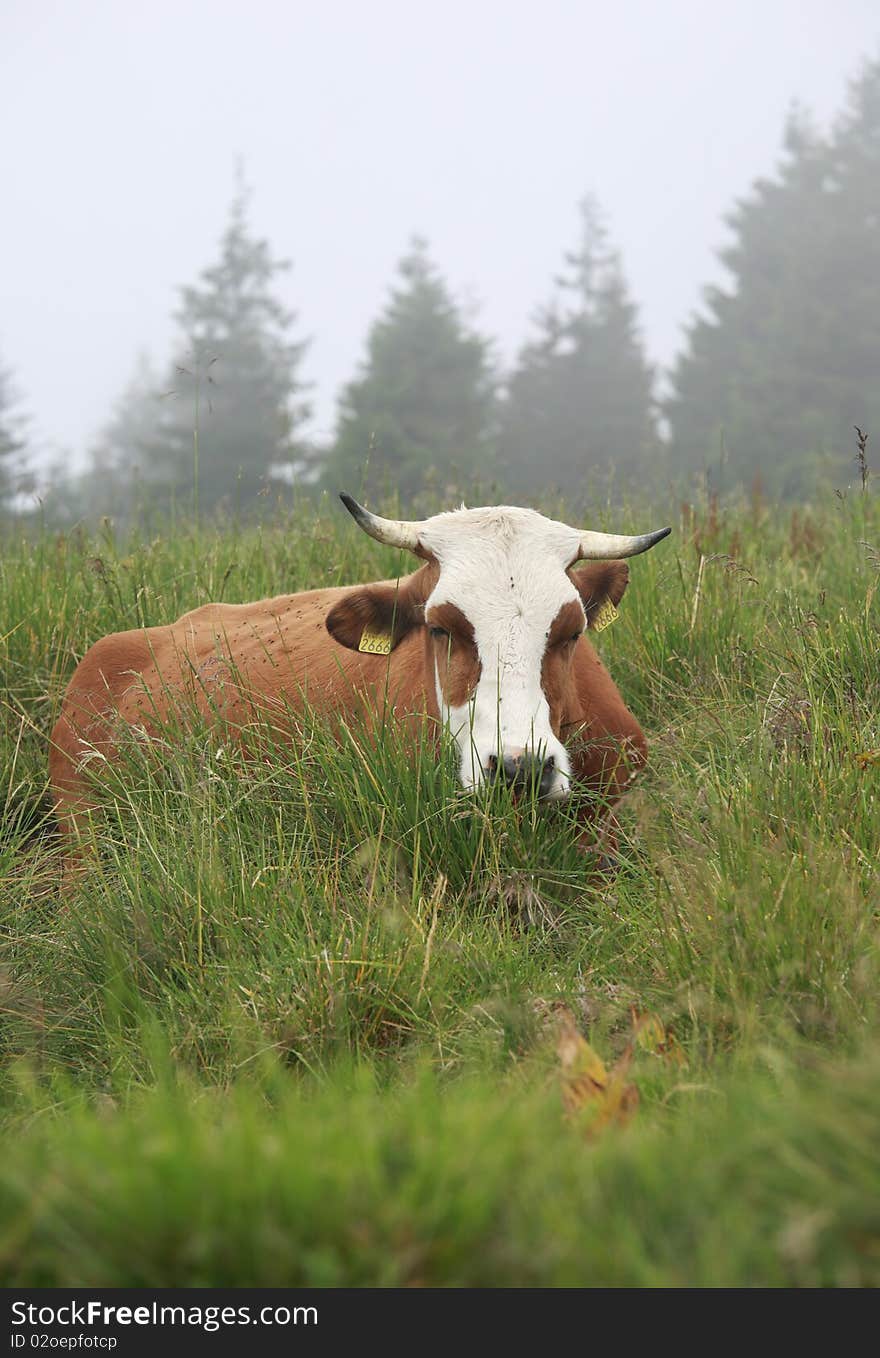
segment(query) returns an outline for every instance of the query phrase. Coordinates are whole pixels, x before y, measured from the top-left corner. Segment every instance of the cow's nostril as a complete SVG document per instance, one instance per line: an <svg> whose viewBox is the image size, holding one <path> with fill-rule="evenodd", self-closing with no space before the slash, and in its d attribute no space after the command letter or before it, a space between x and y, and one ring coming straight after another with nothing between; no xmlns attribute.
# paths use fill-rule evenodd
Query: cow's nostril
<svg viewBox="0 0 880 1358"><path fill-rule="evenodd" d="M522 771L522 757L504 756L503 761L503 769L505 780L509 783L515 783L520 776Z"/></svg>
<svg viewBox="0 0 880 1358"><path fill-rule="evenodd" d="M551 756L545 760L542 770L539 787L540 796L544 797L549 794L553 785L555 777L555 758Z"/></svg>
<svg viewBox="0 0 880 1358"><path fill-rule="evenodd" d="M553 779L555 767L555 757L549 756L545 759L529 753L503 756L501 762L501 771L506 784L518 790L536 789L542 797L548 791ZM497 774L497 761L493 760L495 767L492 772Z"/></svg>
<svg viewBox="0 0 880 1358"><path fill-rule="evenodd" d="M501 782L518 792L533 790L541 798L549 793L555 777L556 759L551 755L544 757L523 751L513 754L489 755L484 758L484 770L487 782Z"/></svg>

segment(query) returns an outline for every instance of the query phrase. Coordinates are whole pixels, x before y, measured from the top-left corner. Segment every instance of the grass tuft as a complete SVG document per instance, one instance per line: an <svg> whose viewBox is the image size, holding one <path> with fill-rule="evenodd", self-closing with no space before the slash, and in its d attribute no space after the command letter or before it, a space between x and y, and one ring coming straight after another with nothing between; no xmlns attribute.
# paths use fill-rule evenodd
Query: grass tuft
<svg viewBox="0 0 880 1358"><path fill-rule="evenodd" d="M880 643L875 552L880 514L868 493L785 517L765 506L683 506L675 538L634 563L619 622L600 636L602 656L651 741L651 762L623 806L617 876L588 874L572 809L461 794L450 755L389 728L374 742L353 726L335 735L313 715L261 734L257 758L214 729L191 724L148 750L134 738L117 767L95 769L103 803L91 826L95 855L67 899L59 896L59 848L46 797L46 742L68 677L89 644L111 631L164 621L210 600L246 601L286 590L381 578L409 566L334 513L120 542L110 533L5 540L0 555L0 737L4 748L0 841L0 1112L6 1145L0 1166L0 1278L8 1285L269 1285L876 1284L880 1279L878 946L880 809ZM638 1050L630 1073L641 1098L630 1122L590 1141L563 1117L552 1024L563 1005L609 1064L633 1041L633 1015L655 1015L674 1052Z"/></svg>

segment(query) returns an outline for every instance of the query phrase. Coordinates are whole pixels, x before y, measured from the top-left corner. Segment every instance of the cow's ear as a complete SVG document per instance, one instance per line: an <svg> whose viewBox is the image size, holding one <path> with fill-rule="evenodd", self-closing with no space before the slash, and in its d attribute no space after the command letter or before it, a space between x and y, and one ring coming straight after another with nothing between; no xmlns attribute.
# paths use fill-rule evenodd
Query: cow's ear
<svg viewBox="0 0 880 1358"><path fill-rule="evenodd" d="M616 615L616 607L621 601L629 580L629 569L626 561L596 561L570 572L570 577L580 594L586 615L588 628L599 630L605 623L602 619L612 620Z"/></svg>
<svg viewBox="0 0 880 1358"><path fill-rule="evenodd" d="M424 623L424 604L413 597L413 593L403 585L369 585L346 594L331 610L325 620L326 628L335 641L350 649L376 654L388 654L415 627Z"/></svg>

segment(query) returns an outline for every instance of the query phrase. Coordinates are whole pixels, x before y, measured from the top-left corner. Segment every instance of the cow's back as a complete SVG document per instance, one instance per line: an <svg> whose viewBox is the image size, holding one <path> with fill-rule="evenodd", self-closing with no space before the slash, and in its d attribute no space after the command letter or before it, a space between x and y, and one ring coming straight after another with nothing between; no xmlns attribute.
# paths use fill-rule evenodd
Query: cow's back
<svg viewBox="0 0 880 1358"><path fill-rule="evenodd" d="M339 587L281 596L249 604L208 604L186 613L171 625L120 632L104 637L90 648L72 675L50 743L50 778L61 823L90 802L82 774L94 760L109 760L128 732L153 737L168 723L186 723L192 718L222 721L241 731L256 721L276 718L280 722L309 702L324 712L360 712L372 716L390 709L395 716L415 716L430 707L422 677L424 647L418 636L407 638L388 656L363 654L340 647L330 639L324 622L328 613L353 587Z"/></svg>

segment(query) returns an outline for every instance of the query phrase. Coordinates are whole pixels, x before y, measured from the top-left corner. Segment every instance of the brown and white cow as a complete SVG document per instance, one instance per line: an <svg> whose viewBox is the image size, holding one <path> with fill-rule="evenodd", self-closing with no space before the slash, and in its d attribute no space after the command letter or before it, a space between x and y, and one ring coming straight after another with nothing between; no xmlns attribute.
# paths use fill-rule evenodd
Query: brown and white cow
<svg viewBox="0 0 880 1358"><path fill-rule="evenodd" d="M382 519L343 494L343 501L361 528L378 541L409 550L424 561L419 570L398 580L304 592L242 605L204 605L169 625L112 634L92 645L71 679L51 741L50 774L59 822L75 838L91 802L89 771L95 760L111 759L123 732L151 735L194 704L206 718L244 728L264 714L283 713L304 703L332 715L358 708L369 719L435 719L456 741L460 782L467 789L498 778L515 786L531 783L542 798L564 798L577 783L601 793L606 807L615 801L646 754L645 737L583 632L622 598L629 576L624 558L648 550L671 530L632 537L578 530L528 509L503 506L455 510L415 522Z"/></svg>

